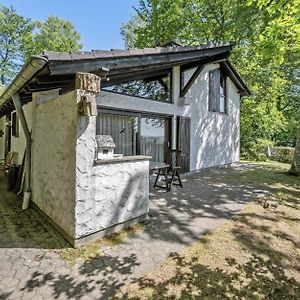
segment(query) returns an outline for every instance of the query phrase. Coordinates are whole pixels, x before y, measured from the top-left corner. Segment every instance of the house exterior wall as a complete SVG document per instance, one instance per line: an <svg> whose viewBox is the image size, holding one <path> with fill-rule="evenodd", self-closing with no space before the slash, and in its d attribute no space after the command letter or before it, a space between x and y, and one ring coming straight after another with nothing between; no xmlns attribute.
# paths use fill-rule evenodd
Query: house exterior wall
<svg viewBox="0 0 300 300"><path fill-rule="evenodd" d="M191 118L191 159L190 164L191 170L195 170L233 163L239 161L240 137L240 97L236 88L228 77L226 81L227 99L227 114L208 111L209 96L208 81L209 71L215 68L217 65L207 65L189 91L186 97L190 99L191 105L189 115Z"/></svg>
<svg viewBox="0 0 300 300"><path fill-rule="evenodd" d="M18 165L22 164L22 162L26 146L26 141L23 129L19 120L18 118L19 126L19 137L11 136L11 151L16 153L16 156L14 160L14 163ZM32 103L27 103L27 104L23 106L23 109L24 113L29 129L30 130L31 130L32 124ZM6 138L5 133L0 139L0 158L4 158L5 156L5 140ZM5 128L6 117L2 117L0 120L0 130L6 131Z"/></svg>
<svg viewBox="0 0 300 300"><path fill-rule="evenodd" d="M210 64L205 67L188 92L185 100L180 98L180 71L179 67L173 68L172 103L166 103L104 91L103 90L97 98L97 103L100 108L105 108L120 109L132 111L138 111L162 114L173 116L172 129L173 127L172 144L173 150L176 146L176 116L182 116L191 118L191 143L190 147L191 151L190 166L191 171L222 165L228 164L239 161L239 146L240 140L239 135L240 103L240 97L236 88L229 78L226 79L227 91L228 113L224 114L211 112L208 111L208 92L209 88L208 81L208 72L213 69L220 66L217 64ZM194 70L190 70L185 79L185 84Z"/></svg>
<svg viewBox="0 0 300 300"><path fill-rule="evenodd" d="M0 160L4 159L5 157L5 117L1 117L3 118L0 118L0 131L4 132L3 133L3 134L0 138Z"/></svg>
<svg viewBox="0 0 300 300"><path fill-rule="evenodd" d="M19 165L21 165L26 147L26 140L24 132L19 119L18 118L19 126L19 135L18 137L12 136L11 139L11 151L15 152L17 153L16 162ZM32 102L30 102L23 106L23 109L29 130L31 130L32 126Z"/></svg>
<svg viewBox="0 0 300 300"><path fill-rule="evenodd" d="M32 200L40 209L71 237L75 236L75 181L76 155L75 151L77 134L77 105L75 91L73 91L43 103L39 103L42 97L39 93L34 95L33 104L32 144Z"/></svg>

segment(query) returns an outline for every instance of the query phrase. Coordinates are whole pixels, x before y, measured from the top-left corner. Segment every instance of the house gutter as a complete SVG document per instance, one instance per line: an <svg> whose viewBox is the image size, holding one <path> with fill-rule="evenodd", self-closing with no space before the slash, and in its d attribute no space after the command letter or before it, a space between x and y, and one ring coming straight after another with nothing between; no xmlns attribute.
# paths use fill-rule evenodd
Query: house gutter
<svg viewBox="0 0 300 300"><path fill-rule="evenodd" d="M23 129L26 141L25 166L25 183L23 199L22 208L27 210L29 203L31 196L31 186L30 182L31 176L31 136L22 105L19 94L19 92L27 82L33 78L47 63L48 61L45 57L37 56L32 56L27 62L9 86L2 95L0 101L0 107L5 104L12 98L15 107L19 117L22 128Z"/></svg>

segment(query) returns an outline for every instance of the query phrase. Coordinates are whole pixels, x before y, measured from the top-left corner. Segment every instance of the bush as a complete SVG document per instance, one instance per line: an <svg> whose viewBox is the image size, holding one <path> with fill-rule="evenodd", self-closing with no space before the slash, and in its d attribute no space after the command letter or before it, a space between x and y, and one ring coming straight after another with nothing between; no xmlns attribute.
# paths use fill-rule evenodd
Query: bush
<svg viewBox="0 0 300 300"><path fill-rule="evenodd" d="M295 148L291 147L273 147L272 146L270 159L276 161L284 163L292 164Z"/></svg>
<svg viewBox="0 0 300 300"><path fill-rule="evenodd" d="M268 147L272 147L272 143L268 140L264 139L257 139L256 143L254 142L248 142L247 145L241 148L241 156L246 159L258 161L264 161L268 160L268 154L267 156L268 151Z"/></svg>

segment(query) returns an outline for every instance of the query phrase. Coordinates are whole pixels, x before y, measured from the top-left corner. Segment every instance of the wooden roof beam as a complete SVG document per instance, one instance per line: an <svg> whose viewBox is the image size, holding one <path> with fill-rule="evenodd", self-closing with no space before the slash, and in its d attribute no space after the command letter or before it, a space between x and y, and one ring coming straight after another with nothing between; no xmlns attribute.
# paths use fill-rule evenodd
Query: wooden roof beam
<svg viewBox="0 0 300 300"><path fill-rule="evenodd" d="M183 88L181 89L180 94L181 97L184 97L195 81L201 73L203 70L205 66L205 64L201 64L203 65L198 66L196 70L194 72L191 77Z"/></svg>

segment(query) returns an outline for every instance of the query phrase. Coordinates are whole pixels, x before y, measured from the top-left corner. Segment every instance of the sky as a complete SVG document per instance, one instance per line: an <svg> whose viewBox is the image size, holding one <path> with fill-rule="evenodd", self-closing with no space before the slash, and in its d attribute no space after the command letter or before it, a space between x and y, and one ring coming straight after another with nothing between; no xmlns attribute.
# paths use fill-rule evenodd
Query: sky
<svg viewBox="0 0 300 300"><path fill-rule="evenodd" d="M18 14L36 20L42 21L51 15L71 21L76 29L81 35L81 42L83 45L83 50L87 51L99 49L120 49L124 48L124 43L120 31L121 25L129 20L134 13L133 6L138 7L139 0L50 0L46 1L36 0L0 0L0 4L7 6L11 5L16 9Z"/></svg>

